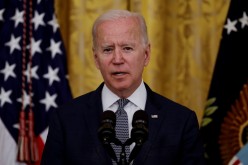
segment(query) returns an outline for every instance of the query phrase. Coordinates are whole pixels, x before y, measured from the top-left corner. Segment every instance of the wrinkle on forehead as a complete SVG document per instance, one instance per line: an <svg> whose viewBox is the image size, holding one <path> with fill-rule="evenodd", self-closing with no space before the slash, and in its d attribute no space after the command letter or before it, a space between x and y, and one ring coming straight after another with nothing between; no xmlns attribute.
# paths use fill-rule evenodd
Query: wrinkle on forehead
<svg viewBox="0 0 248 165"><path fill-rule="evenodd" d="M134 20L136 19L130 18L124 18L117 20L113 20L105 21L100 24L97 29L97 44L101 43L103 43L107 45L109 45L113 44L113 42L120 44L118 45L129 44L136 44L137 42L141 42L141 31L139 27L138 22ZM110 41L111 39L111 43Z"/></svg>

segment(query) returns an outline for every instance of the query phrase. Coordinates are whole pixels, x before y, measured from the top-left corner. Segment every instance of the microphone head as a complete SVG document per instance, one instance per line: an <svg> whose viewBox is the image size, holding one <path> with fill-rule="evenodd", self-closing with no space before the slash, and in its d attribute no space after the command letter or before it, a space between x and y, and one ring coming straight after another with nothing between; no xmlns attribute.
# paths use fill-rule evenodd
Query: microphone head
<svg viewBox="0 0 248 165"><path fill-rule="evenodd" d="M133 116L132 126L134 127L136 125L140 123L142 123L146 126L144 127L148 127L148 117L147 113L143 110L139 110L135 112Z"/></svg>
<svg viewBox="0 0 248 165"><path fill-rule="evenodd" d="M132 124L133 128L131 132L131 137L138 146L144 145L142 144L147 140L148 136L148 116L146 112L142 110L139 110L134 113Z"/></svg>
<svg viewBox="0 0 248 165"><path fill-rule="evenodd" d="M114 128L116 125L116 116L114 112L109 110L105 110L107 111L104 111L101 117L101 125L107 123L113 124L112 125Z"/></svg>
<svg viewBox="0 0 248 165"><path fill-rule="evenodd" d="M101 124L99 129L98 130L98 136L100 140L104 144L109 144L115 137L115 129L116 121L116 117L115 113L109 110L105 111L104 111L101 117Z"/></svg>

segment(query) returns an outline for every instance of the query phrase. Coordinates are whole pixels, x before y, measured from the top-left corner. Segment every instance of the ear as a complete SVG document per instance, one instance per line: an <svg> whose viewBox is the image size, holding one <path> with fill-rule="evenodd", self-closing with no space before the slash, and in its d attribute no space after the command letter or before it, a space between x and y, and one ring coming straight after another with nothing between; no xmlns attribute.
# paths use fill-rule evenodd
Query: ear
<svg viewBox="0 0 248 165"><path fill-rule="evenodd" d="M150 60L150 56L151 52L150 47L150 43L146 45L148 46L145 47L145 61L144 65L147 66Z"/></svg>
<svg viewBox="0 0 248 165"><path fill-rule="evenodd" d="M97 52L94 48L92 48L94 59L95 65L98 70L99 68L99 60Z"/></svg>

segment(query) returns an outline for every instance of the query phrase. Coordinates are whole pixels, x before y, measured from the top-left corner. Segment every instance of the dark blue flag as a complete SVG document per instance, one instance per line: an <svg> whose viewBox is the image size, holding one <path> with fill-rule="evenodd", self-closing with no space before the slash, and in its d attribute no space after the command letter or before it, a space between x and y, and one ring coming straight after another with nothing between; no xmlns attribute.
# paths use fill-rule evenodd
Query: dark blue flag
<svg viewBox="0 0 248 165"><path fill-rule="evenodd" d="M39 0L35 1L15 0L1 0L0 3L0 89L0 165L12 165L17 164L17 156L19 152L17 145L20 141L20 130L21 126L20 122L23 122L23 127L28 127L29 131L33 130L33 133L37 139L37 146L39 150L39 159L46 139L48 123L48 117L51 112L59 106L72 98L67 77L66 59L65 52L59 29L59 26L54 13L54 4L53 0ZM20 113L23 109L24 115L24 121L20 120ZM31 111L33 116L29 116Z"/></svg>
<svg viewBox="0 0 248 165"><path fill-rule="evenodd" d="M248 0L232 0L229 9L223 29L220 46L209 92L207 104L205 111L201 129L201 132L203 137L206 151L205 155L208 165L225 165L234 163L236 161L231 161L236 154L240 156L241 150L248 147L242 148L247 144L248 140L248 96L248 39ZM244 163L242 158L239 158L240 163ZM238 161L234 164L238 165ZM245 157L248 157L247 153Z"/></svg>

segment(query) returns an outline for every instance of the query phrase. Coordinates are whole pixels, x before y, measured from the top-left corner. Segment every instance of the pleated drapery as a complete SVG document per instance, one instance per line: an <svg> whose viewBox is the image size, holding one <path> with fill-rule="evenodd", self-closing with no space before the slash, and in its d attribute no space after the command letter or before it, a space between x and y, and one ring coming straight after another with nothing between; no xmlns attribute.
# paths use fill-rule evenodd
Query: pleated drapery
<svg viewBox="0 0 248 165"><path fill-rule="evenodd" d="M68 67L70 84L74 98L95 89L103 81L101 76L94 63L92 51L92 46L91 29L93 22L98 15L110 9L127 9L133 11L139 12L146 18L151 45L151 60L144 73L144 81L155 91L175 101L188 107L196 112L200 123L202 117L208 92L221 37L223 26L230 0L177 0L106 0L102 1L96 0L55 0L55 9L60 26L67 53L67 63Z"/></svg>

